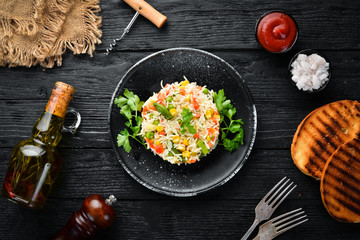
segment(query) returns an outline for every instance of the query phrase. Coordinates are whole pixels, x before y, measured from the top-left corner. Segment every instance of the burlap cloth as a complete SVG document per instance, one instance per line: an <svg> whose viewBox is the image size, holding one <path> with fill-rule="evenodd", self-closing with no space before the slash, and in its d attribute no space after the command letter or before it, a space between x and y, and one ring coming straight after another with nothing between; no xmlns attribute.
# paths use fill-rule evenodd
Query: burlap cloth
<svg viewBox="0 0 360 240"><path fill-rule="evenodd" d="M99 0L0 0L0 66L7 66L11 67L22 66L30 67L39 64L44 67L51 68L55 63L60 67L62 63L62 55L68 48L75 54L87 53L92 56L96 44L101 43L100 38L102 33L99 28L101 25L101 17L97 15L100 11Z"/></svg>

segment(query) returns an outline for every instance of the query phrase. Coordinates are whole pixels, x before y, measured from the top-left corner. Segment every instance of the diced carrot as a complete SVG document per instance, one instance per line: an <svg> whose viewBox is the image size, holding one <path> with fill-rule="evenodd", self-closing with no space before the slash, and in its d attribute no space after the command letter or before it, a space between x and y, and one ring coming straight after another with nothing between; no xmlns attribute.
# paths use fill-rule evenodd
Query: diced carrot
<svg viewBox="0 0 360 240"><path fill-rule="evenodd" d="M196 134L195 133L193 137L196 139L199 139L200 137L200 135L198 131Z"/></svg>
<svg viewBox="0 0 360 240"><path fill-rule="evenodd" d="M160 154L164 152L164 149L162 145L159 145L155 146L155 149L156 153Z"/></svg>
<svg viewBox="0 0 360 240"><path fill-rule="evenodd" d="M198 111L195 115L196 118L200 118L201 117L201 113L199 112Z"/></svg>
<svg viewBox="0 0 360 240"><path fill-rule="evenodd" d="M210 140L208 143L209 148L211 149L213 146L213 144Z"/></svg>
<svg viewBox="0 0 360 240"><path fill-rule="evenodd" d="M165 94L161 92L160 92L157 97L158 100L160 101L164 101L165 99Z"/></svg>
<svg viewBox="0 0 360 240"><path fill-rule="evenodd" d="M218 124L218 122L217 118L213 117L212 116L212 120L214 124Z"/></svg>
<svg viewBox="0 0 360 240"><path fill-rule="evenodd" d="M200 90L202 90L202 86L200 86L196 87Z"/></svg>
<svg viewBox="0 0 360 240"><path fill-rule="evenodd" d="M150 147L151 148L155 148L155 147L152 142L154 142L149 139L145 137L146 142L147 142Z"/></svg>
<svg viewBox="0 0 360 240"><path fill-rule="evenodd" d="M197 98L193 97L192 101L194 109L196 110L199 109L200 106L199 105L197 101Z"/></svg>
<svg viewBox="0 0 360 240"><path fill-rule="evenodd" d="M180 88L180 94L184 96L185 96L186 92L185 89Z"/></svg>
<svg viewBox="0 0 360 240"><path fill-rule="evenodd" d="M209 128L207 129L210 136L213 136L215 133L215 129L213 128Z"/></svg>
<svg viewBox="0 0 360 240"><path fill-rule="evenodd" d="M156 109L153 104L149 104L151 105L148 107L150 110L156 111Z"/></svg>
<svg viewBox="0 0 360 240"><path fill-rule="evenodd" d="M163 131L158 133L160 134L159 135L165 136L167 134Z"/></svg>
<svg viewBox="0 0 360 240"><path fill-rule="evenodd" d="M191 159L190 158L189 163L194 163L198 160L194 159Z"/></svg>

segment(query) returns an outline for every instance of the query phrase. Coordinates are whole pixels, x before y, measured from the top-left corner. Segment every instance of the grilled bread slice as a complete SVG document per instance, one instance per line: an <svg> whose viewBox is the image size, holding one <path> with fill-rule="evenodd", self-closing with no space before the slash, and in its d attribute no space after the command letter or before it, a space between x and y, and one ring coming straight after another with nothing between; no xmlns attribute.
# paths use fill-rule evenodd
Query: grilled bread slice
<svg viewBox="0 0 360 240"><path fill-rule="evenodd" d="M313 111L300 123L294 136L291 147L291 154L294 162L299 169L304 173L317 179L320 179L323 168L328 159L339 146L350 140L359 136L360 130L360 104L356 101L346 100L342 100L325 105Z"/></svg>
<svg viewBox="0 0 360 240"><path fill-rule="evenodd" d="M344 222L355 223L360 222L360 139L353 139L340 146L329 159L326 164L322 173L320 189L323 203L330 215L337 220Z"/></svg>

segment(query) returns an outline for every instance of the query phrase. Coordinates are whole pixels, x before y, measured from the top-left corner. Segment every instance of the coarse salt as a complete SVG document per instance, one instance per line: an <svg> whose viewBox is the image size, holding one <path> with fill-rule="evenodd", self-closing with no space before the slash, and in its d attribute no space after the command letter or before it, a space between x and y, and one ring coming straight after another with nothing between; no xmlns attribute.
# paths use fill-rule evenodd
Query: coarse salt
<svg viewBox="0 0 360 240"><path fill-rule="evenodd" d="M329 79L329 64L324 58L317 54L312 54L308 56L304 54L299 54L295 61L291 64L292 70L291 68L292 79L298 88L299 90L308 91L313 91L318 89L322 87Z"/></svg>

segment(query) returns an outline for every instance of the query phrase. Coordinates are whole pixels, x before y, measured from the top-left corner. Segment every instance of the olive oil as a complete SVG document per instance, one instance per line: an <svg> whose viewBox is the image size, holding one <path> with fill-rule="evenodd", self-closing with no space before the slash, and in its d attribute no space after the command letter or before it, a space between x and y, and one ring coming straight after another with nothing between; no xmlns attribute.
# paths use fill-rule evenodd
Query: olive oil
<svg viewBox="0 0 360 240"><path fill-rule="evenodd" d="M32 130L32 138L19 142L14 148L10 160L1 193L10 200L24 206L37 209L42 207L46 201L55 180L61 168L62 162L61 157L55 148L62 138L62 132L64 119L66 111L75 90L72 86L66 84L61 82L56 82L53 92L43 113L37 121Z"/></svg>

